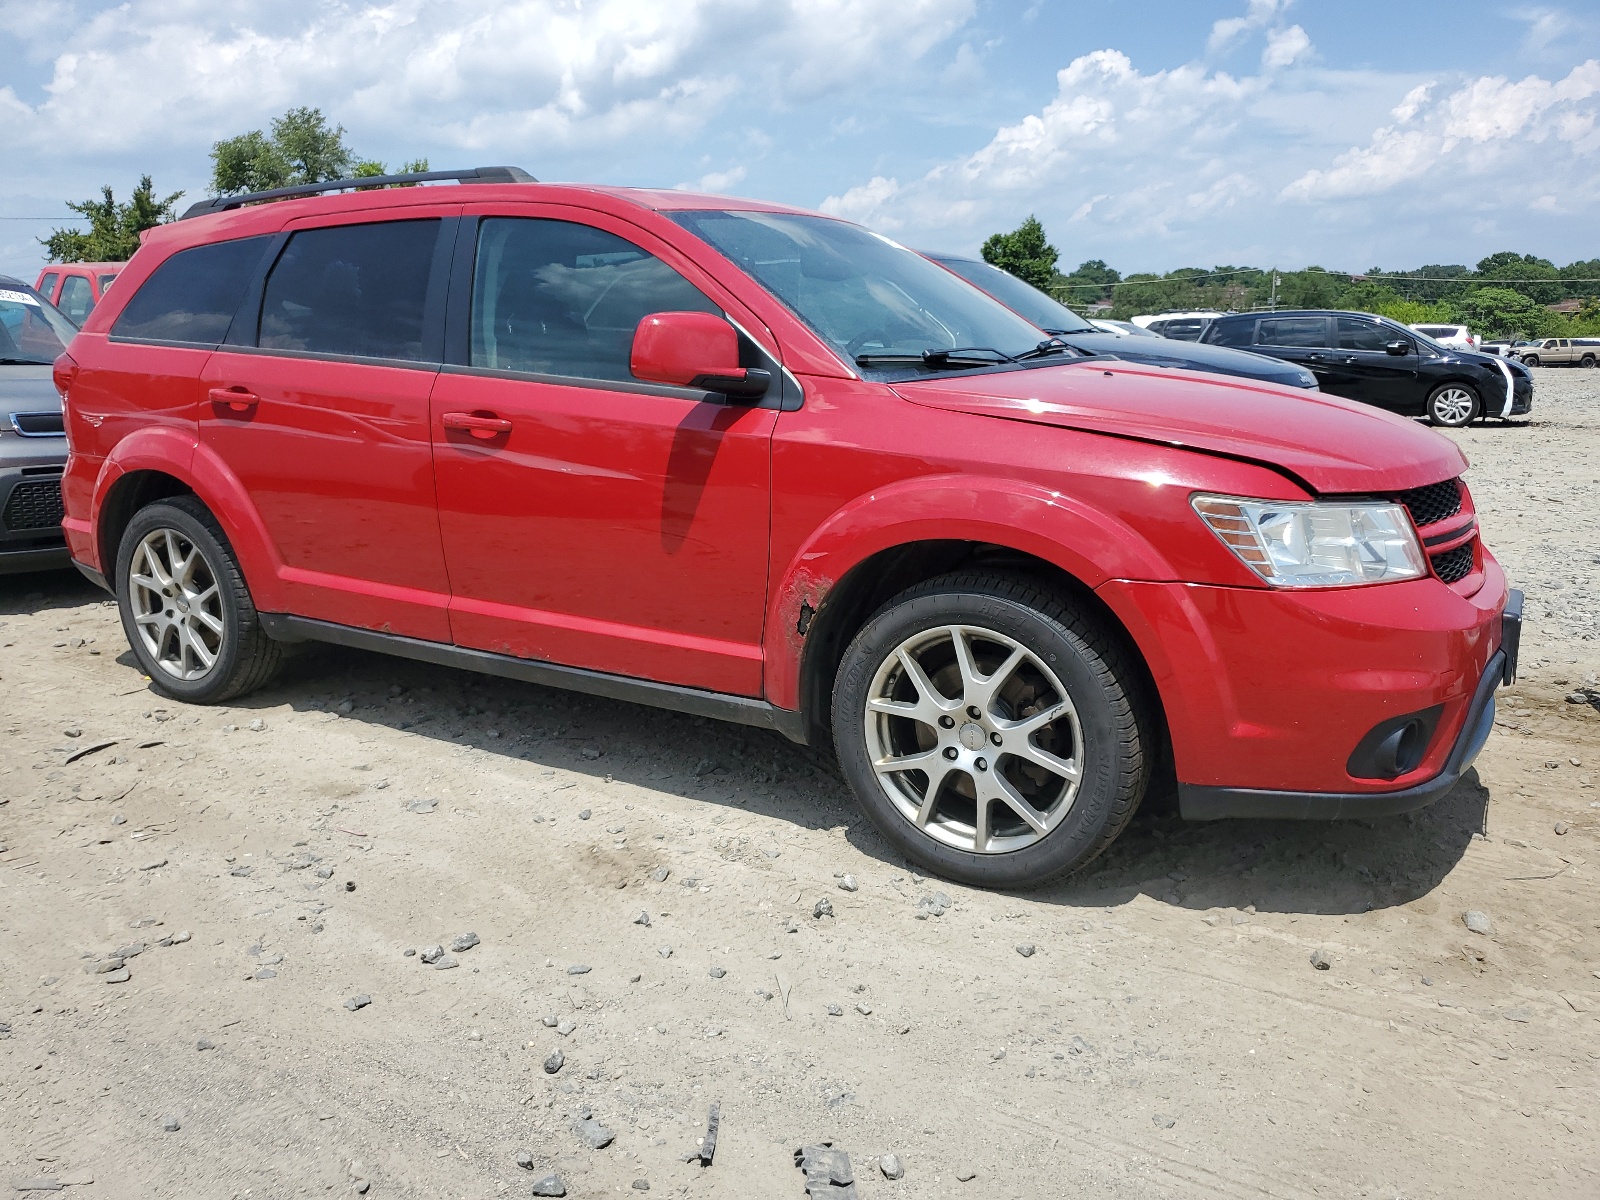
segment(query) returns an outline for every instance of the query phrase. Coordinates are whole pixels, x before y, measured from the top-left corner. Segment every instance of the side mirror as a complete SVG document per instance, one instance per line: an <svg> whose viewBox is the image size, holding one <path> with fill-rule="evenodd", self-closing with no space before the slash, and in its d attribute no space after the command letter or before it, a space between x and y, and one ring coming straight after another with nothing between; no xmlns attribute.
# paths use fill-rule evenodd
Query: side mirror
<svg viewBox="0 0 1600 1200"><path fill-rule="evenodd" d="M632 342L630 368L635 377L645 381L718 392L733 398L752 400L764 397L771 383L771 372L739 366L738 333L728 321L717 315L700 312L661 312L647 316L639 322Z"/></svg>
<svg viewBox="0 0 1600 1200"><path fill-rule="evenodd" d="M1387 354L1393 356L1404 356L1413 352L1412 342L1404 339L1397 339L1387 343L1384 348Z"/></svg>

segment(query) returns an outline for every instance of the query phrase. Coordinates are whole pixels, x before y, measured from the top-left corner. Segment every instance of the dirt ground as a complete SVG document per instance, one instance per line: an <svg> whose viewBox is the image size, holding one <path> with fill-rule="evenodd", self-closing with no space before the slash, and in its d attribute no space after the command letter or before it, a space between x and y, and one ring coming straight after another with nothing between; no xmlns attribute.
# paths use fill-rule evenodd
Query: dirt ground
<svg viewBox="0 0 1600 1200"><path fill-rule="evenodd" d="M132 665L111 603L71 575L0 580L0 1023L0 1182L57 1179L72 1193L108 1197L526 1197L539 1177L558 1171L574 1198L650 1192L699 1197L803 1197L795 1148L828 1139L851 1153L861 1197L1595 1197L1600 1189L1600 909L1596 872L1600 751L1600 371L1543 369L1532 424L1463 432L1486 536L1529 599L1522 672L1474 775L1422 813L1370 823L1186 823L1147 812L1084 877L1029 895L984 894L913 874L867 826L836 777L778 736L353 652L317 650L270 689L233 708L191 709L155 696ZM722 1121L713 1165L686 1164L716 1100ZM586 1109L615 1139L596 1151L574 1129ZM904 1178L884 1179L876 1156L898 1155ZM440 943L454 970L409 953ZM1468 931L1464 911L1487 913L1492 933Z"/></svg>

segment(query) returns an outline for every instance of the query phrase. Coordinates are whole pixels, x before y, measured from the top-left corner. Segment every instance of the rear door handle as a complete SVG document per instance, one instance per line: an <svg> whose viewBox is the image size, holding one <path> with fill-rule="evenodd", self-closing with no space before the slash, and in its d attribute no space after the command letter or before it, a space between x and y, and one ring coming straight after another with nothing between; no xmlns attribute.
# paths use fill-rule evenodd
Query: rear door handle
<svg viewBox="0 0 1600 1200"><path fill-rule="evenodd" d="M469 432L473 437L482 440L491 440L510 431L513 423L507 419L491 416L469 413L453 412L442 414L442 423L446 429Z"/></svg>
<svg viewBox="0 0 1600 1200"><path fill-rule="evenodd" d="M209 399L216 405L224 405L235 412L245 412L254 408L259 402L259 396L242 387L213 387L208 392Z"/></svg>

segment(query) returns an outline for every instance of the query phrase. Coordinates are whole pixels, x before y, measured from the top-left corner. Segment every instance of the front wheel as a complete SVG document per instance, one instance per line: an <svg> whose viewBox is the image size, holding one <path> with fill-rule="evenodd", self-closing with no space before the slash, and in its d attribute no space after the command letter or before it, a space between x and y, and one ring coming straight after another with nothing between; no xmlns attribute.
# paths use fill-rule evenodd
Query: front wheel
<svg viewBox="0 0 1600 1200"><path fill-rule="evenodd" d="M123 533L116 562L116 589L123 628L140 665L156 689L169 697L198 704L220 703L254 689L271 678L283 661L283 649L265 635L230 543L212 513L194 497L177 496L147 506L136 513Z"/></svg>
<svg viewBox="0 0 1600 1200"><path fill-rule="evenodd" d="M1136 669L1096 622L1030 578L964 571L931 581L896 596L863 627L847 650L833 689L833 730L843 772L868 816L909 859L945 877L977 887L1031 887L1082 867L1109 846L1131 818L1147 786L1153 736Z"/></svg>
<svg viewBox="0 0 1600 1200"><path fill-rule="evenodd" d="M1540 365L1540 359L1538 355L1534 354L1530 354L1523 357L1522 361L1526 366L1535 367Z"/></svg>
<svg viewBox="0 0 1600 1200"><path fill-rule="evenodd" d="M1471 388L1461 384L1452 383L1443 385L1430 394L1427 404L1427 416L1431 424L1449 428L1460 428L1470 423L1479 410L1479 398Z"/></svg>

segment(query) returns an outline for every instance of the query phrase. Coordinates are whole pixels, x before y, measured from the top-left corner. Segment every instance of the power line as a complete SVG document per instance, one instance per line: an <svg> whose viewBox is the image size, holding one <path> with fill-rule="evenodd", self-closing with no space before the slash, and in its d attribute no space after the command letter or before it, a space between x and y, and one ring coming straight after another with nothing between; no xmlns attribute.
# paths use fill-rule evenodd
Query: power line
<svg viewBox="0 0 1600 1200"><path fill-rule="evenodd" d="M1336 278L1348 278L1351 282L1385 280L1422 284L1445 283L1514 284L1547 284L1600 283L1600 277L1568 277L1562 276L1526 279L1506 279L1479 276L1445 277L1405 275L1381 275L1320 271L1314 273ZM1272 272L1253 268L1244 268L1239 270L1187 275L1171 275L1153 279L1125 280L1107 283L1064 283L1052 285L1060 289L1109 288L1170 283L1253 274L1258 274L1264 278ZM1297 272L1305 275L1313 272Z"/></svg>
<svg viewBox="0 0 1600 1200"><path fill-rule="evenodd" d="M70 216L0 216L0 220L21 221L79 221L91 219L86 216L78 215Z"/></svg>

